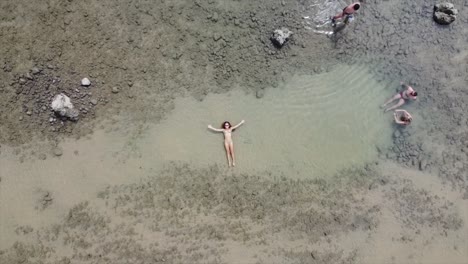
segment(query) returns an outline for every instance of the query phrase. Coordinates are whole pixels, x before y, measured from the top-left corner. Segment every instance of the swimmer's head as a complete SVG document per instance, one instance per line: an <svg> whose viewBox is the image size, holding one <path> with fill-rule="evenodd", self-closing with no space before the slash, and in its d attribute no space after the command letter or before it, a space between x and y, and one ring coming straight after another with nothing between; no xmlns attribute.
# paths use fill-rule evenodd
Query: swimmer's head
<svg viewBox="0 0 468 264"><path fill-rule="evenodd" d="M401 121L405 122L410 123L412 119L404 115L402 115L400 119Z"/></svg>
<svg viewBox="0 0 468 264"><path fill-rule="evenodd" d="M417 96L418 94L418 93L414 91L410 93L412 96Z"/></svg>
<svg viewBox="0 0 468 264"><path fill-rule="evenodd" d="M355 5L354 3L353 9L357 11L358 9L359 11L360 6L359 2L358 4L357 2Z"/></svg>
<svg viewBox="0 0 468 264"><path fill-rule="evenodd" d="M231 128L231 126L230 122L226 121L224 123L223 121L222 127L223 129L227 129Z"/></svg>

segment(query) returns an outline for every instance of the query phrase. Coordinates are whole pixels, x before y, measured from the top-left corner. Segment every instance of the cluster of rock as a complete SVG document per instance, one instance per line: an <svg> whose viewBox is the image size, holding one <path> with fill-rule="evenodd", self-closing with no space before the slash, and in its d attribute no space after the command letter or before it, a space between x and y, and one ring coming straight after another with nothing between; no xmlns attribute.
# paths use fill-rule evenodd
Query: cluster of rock
<svg viewBox="0 0 468 264"><path fill-rule="evenodd" d="M454 22L458 13L458 12L457 8L456 10L453 4L449 3L445 2L447 3L442 3L434 5L434 10L433 17L435 21L439 24L444 25L448 25Z"/></svg>
<svg viewBox="0 0 468 264"><path fill-rule="evenodd" d="M96 80L91 84L91 78L76 79L76 76L65 78L56 75L58 68L51 65L39 65L34 67L29 71L25 73L12 76L13 80L10 84L13 92L8 100L10 104L15 105L20 107L19 112L15 113L18 122L14 124L23 129L16 129L17 133L9 133L9 140L13 141L18 140L20 143L29 137L24 135L39 131L44 135L59 133L77 133L86 132L81 128L85 128L83 121L95 116L98 105L105 105L111 100L107 95L116 92L110 89L91 89L91 85L99 88L100 81Z"/></svg>
<svg viewBox="0 0 468 264"><path fill-rule="evenodd" d="M429 169L431 165L431 160L427 153L425 153L423 145L419 143L414 143L409 139L410 135L409 131L399 129L394 131L393 136L393 146L389 148L387 152L385 153L385 157L399 163L407 166L416 168L422 171Z"/></svg>
<svg viewBox="0 0 468 264"><path fill-rule="evenodd" d="M64 94L65 93L60 93L55 96L51 104L51 108L55 111L54 112L60 116L68 118L73 121L77 121L79 116L79 111L75 108L74 107L69 97ZM91 81L87 78L83 78L81 81L81 85L87 87L91 85ZM98 103L90 102L94 105Z"/></svg>

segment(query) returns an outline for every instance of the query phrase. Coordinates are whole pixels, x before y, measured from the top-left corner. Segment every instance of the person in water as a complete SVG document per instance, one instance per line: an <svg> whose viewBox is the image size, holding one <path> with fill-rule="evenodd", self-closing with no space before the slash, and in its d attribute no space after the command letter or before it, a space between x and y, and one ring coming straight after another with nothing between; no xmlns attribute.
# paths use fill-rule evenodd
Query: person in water
<svg viewBox="0 0 468 264"><path fill-rule="evenodd" d="M396 109L394 112L394 118L396 123L402 125L408 125L410 124L412 120L412 116L405 110L401 109Z"/></svg>
<svg viewBox="0 0 468 264"><path fill-rule="evenodd" d="M342 19L344 16L344 23L347 24L350 19L355 12L360 9L361 4L358 2L354 2L356 3L351 4L344 8L342 12L336 15L331 18L332 22L332 26L336 26L336 20L338 19Z"/></svg>
<svg viewBox="0 0 468 264"><path fill-rule="evenodd" d="M392 106L385 109L385 112L392 110L399 107L404 104L407 100L416 100L418 95L411 86L409 86L401 82L400 84L405 87L405 90L401 91L385 102L382 106L383 107L396 100L399 100L398 103Z"/></svg>
<svg viewBox="0 0 468 264"><path fill-rule="evenodd" d="M233 127L231 126L230 122L227 121L223 122L222 127L221 129L217 129L213 127L210 125L208 125L208 128L216 132L223 132L224 136L224 144L228 161L228 163L229 167L234 166L235 166L235 157L233 144L232 137L232 132L237 128L241 126L246 121L242 120L240 123Z"/></svg>

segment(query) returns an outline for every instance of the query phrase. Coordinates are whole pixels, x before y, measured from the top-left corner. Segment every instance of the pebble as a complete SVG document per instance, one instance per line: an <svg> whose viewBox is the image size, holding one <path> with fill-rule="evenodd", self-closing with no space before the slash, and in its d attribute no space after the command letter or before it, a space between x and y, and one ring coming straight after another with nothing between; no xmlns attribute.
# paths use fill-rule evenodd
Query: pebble
<svg viewBox="0 0 468 264"><path fill-rule="evenodd" d="M28 115L32 115L32 112L31 111L27 111L26 114Z"/></svg>
<svg viewBox="0 0 468 264"><path fill-rule="evenodd" d="M219 41L217 40L221 39L221 35L217 33L214 33L213 36L213 40L215 41Z"/></svg>
<svg viewBox="0 0 468 264"><path fill-rule="evenodd" d="M419 168L421 171L425 170L425 169L427 165L427 160L425 159L421 159L423 160L420 160L419 164Z"/></svg>
<svg viewBox="0 0 468 264"><path fill-rule="evenodd" d="M26 79L22 78L20 78L19 81L20 84L22 85L26 83L28 81Z"/></svg>
<svg viewBox="0 0 468 264"><path fill-rule="evenodd" d="M467 189L464 194L462 198L462 199L467 200L468 200L468 189Z"/></svg>
<svg viewBox="0 0 468 264"><path fill-rule="evenodd" d="M257 99L261 99L264 95L265 92L264 89L260 89L256 91L256 97Z"/></svg>
<svg viewBox="0 0 468 264"><path fill-rule="evenodd" d="M25 77L30 80L33 80L34 79L32 75L28 72L28 73L25 74Z"/></svg>
<svg viewBox="0 0 468 264"><path fill-rule="evenodd" d="M92 99L90 100L91 104L96 105L97 105L98 101L96 99Z"/></svg>
<svg viewBox="0 0 468 264"><path fill-rule="evenodd" d="M33 75L36 75L40 73L41 71L42 70L37 67L33 67L31 71L32 71Z"/></svg>
<svg viewBox="0 0 468 264"><path fill-rule="evenodd" d="M119 93L119 88L117 87L113 87L112 89L112 93L115 93L113 94Z"/></svg>
<svg viewBox="0 0 468 264"><path fill-rule="evenodd" d="M211 18L213 22L217 22L219 18L219 17L218 13L214 12L211 17Z"/></svg>
<svg viewBox="0 0 468 264"><path fill-rule="evenodd" d="M55 148L54 148L53 152L55 156L62 156L63 154L63 152L61 148L57 147Z"/></svg>
<svg viewBox="0 0 468 264"><path fill-rule="evenodd" d="M87 78L83 78L81 81L81 85L84 86L90 86L91 83L89 79Z"/></svg>

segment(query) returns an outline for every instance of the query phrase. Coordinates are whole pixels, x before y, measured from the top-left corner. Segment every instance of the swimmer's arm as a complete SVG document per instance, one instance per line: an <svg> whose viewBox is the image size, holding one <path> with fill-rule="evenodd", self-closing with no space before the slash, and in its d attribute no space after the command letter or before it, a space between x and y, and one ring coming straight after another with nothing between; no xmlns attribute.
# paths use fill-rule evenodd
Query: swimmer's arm
<svg viewBox="0 0 468 264"><path fill-rule="evenodd" d="M406 123L400 120L399 119L397 114L395 110L394 115L394 119L397 124L406 124Z"/></svg>
<svg viewBox="0 0 468 264"><path fill-rule="evenodd" d="M242 120L240 123L233 127L231 128L234 129L235 129L242 125L244 122L245 124L245 120Z"/></svg>
<svg viewBox="0 0 468 264"><path fill-rule="evenodd" d="M210 125L208 125L208 129L209 129L216 132L223 132L223 129L219 129L215 128Z"/></svg>

